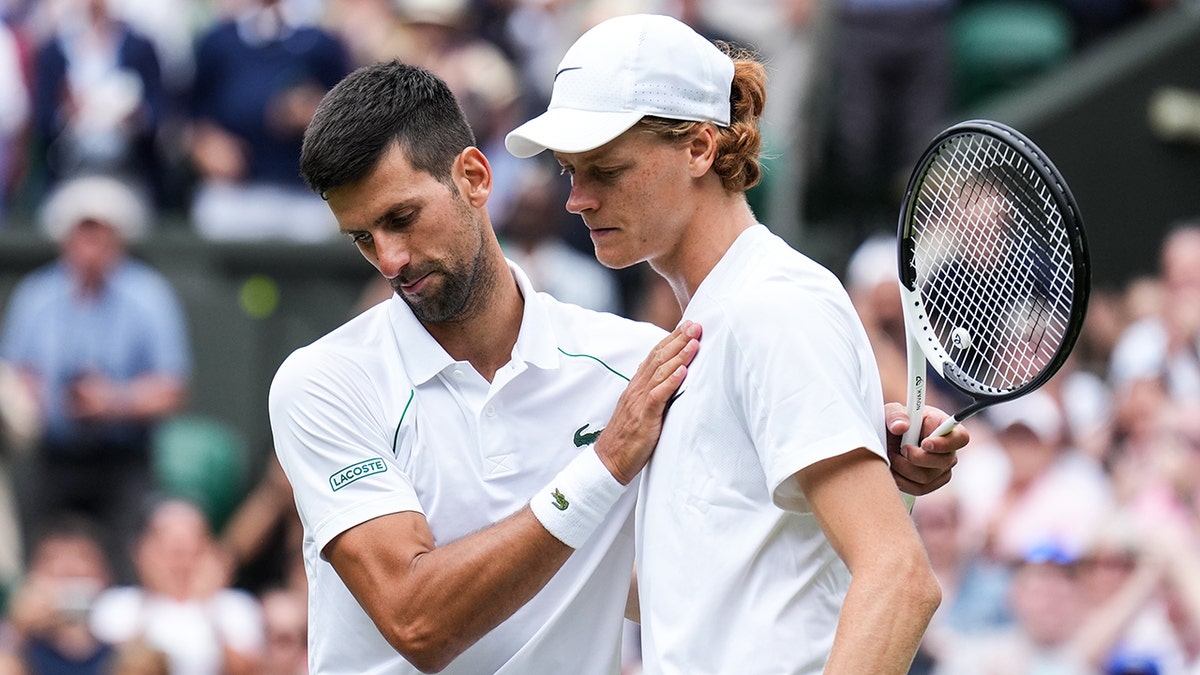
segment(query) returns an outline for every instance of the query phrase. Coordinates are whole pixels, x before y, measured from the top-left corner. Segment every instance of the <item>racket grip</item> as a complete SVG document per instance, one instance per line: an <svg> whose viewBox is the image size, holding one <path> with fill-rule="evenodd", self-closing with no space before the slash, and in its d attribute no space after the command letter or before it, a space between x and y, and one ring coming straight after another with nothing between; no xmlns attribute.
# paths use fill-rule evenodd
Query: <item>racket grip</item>
<svg viewBox="0 0 1200 675"><path fill-rule="evenodd" d="M910 403L907 408L907 413L909 420L909 429L901 436L901 447L908 445L916 446L919 445L921 427L924 413L923 406L914 406Z"/></svg>
<svg viewBox="0 0 1200 675"><path fill-rule="evenodd" d="M939 425L929 436L944 436L950 433L956 427L961 423L955 416L950 416Z"/></svg>
<svg viewBox="0 0 1200 675"><path fill-rule="evenodd" d="M918 445L923 420L926 394L925 372L926 368L926 359L919 345L910 333L907 340L907 374L908 386L906 406L906 412L909 422L909 429L901 436L901 448L905 445Z"/></svg>

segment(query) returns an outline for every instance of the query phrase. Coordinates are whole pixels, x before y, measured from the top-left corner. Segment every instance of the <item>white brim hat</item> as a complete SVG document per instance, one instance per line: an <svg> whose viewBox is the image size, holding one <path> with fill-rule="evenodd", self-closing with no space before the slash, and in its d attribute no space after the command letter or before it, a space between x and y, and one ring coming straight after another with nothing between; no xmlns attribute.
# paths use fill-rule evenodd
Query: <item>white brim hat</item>
<svg viewBox="0 0 1200 675"><path fill-rule="evenodd" d="M130 186L115 178L104 175L86 175L69 179L57 187L47 198L41 209L41 224L45 233L54 241L62 241L81 221L90 220L102 223L112 228L127 242L133 242L141 238L149 228L150 207Z"/></svg>
<svg viewBox="0 0 1200 675"><path fill-rule="evenodd" d="M506 148L516 157L530 157L546 149L567 153L587 152L613 140L646 116L693 121L708 121L723 127L730 124L730 96L734 70L733 60L708 40L683 23L668 16L640 14L616 17L603 22L581 35L559 63L548 111L511 131L505 139Z"/></svg>

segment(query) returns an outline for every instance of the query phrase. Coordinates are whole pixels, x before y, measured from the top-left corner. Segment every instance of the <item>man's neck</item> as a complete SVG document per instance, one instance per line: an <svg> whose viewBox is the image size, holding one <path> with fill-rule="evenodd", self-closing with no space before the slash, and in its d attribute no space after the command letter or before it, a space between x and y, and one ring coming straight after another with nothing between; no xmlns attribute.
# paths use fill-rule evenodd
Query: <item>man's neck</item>
<svg viewBox="0 0 1200 675"><path fill-rule="evenodd" d="M488 382L492 381L496 372L509 362L520 330L524 309L524 299L514 277L501 258L504 266L487 296L480 298L477 310L456 321L433 325L426 325L427 330L455 361L468 361Z"/></svg>
<svg viewBox="0 0 1200 675"><path fill-rule="evenodd" d="M723 193L723 198L709 208L699 209L697 213L708 214L691 222L672 255L650 261L651 265L671 286L681 309L685 309L701 284L741 234L758 222L741 193Z"/></svg>

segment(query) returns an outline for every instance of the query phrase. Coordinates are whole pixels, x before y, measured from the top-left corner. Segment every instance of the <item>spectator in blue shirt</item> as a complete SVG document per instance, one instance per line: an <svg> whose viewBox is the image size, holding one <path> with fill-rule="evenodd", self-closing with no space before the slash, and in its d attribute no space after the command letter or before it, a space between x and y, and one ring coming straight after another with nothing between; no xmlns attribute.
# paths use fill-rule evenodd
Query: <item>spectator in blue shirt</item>
<svg viewBox="0 0 1200 675"><path fill-rule="evenodd" d="M337 37L304 21L287 0L252 0L234 17L217 23L198 40L195 62L195 77L190 94L192 120L191 155L199 180L191 208L191 219L200 235L217 240L280 239L296 241L319 241L333 236L338 230L322 199L308 191L299 174L299 158L304 130L322 96L349 71L349 53Z"/></svg>
<svg viewBox="0 0 1200 675"><path fill-rule="evenodd" d="M27 533L37 522L33 519L71 511L90 513L110 536L110 556L117 564L126 558L141 503L150 488L150 435L153 423L180 410L186 401L191 356L183 311L172 288L160 273L128 255L128 245L147 229L147 209L128 186L109 177L91 176L72 179L50 196L41 215L44 231L60 245L60 257L21 280L13 292L0 335L0 357L12 364L40 402L43 430L39 448L33 453L28 480L23 483L23 519Z"/></svg>

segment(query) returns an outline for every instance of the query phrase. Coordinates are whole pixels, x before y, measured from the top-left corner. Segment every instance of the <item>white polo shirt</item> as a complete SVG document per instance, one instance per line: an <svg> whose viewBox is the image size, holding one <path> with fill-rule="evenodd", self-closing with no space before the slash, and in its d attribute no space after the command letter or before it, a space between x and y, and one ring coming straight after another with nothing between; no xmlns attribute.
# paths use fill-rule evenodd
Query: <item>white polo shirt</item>
<svg viewBox="0 0 1200 675"><path fill-rule="evenodd" d="M845 291L834 276L759 225L744 232L698 288L683 316L704 326L701 346L679 396L668 413L658 447L643 475L637 535L644 671L649 675L820 673L831 646L842 601L850 583L849 572L823 535L792 475L817 462L864 446L886 459L882 391L871 346Z"/></svg>
<svg viewBox="0 0 1200 675"><path fill-rule="evenodd" d="M371 309L307 347L295 351L280 367L270 391L270 413L277 454L293 487L304 530L304 555L309 584L310 670L322 674L418 673L384 639L320 552L337 534L375 517L407 510L425 514L438 546L447 544L515 513L579 452L590 449L588 435L605 427L628 378L664 333L657 327L565 304L533 291L523 272L510 263L525 300L522 324L510 363L497 372L490 385L466 363L456 363L420 324L398 297ZM608 675L619 671L620 632L633 562L632 514L637 489L630 489L586 545L576 551L547 586L524 607L466 651L442 672L458 674L561 672Z"/></svg>

